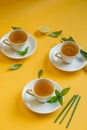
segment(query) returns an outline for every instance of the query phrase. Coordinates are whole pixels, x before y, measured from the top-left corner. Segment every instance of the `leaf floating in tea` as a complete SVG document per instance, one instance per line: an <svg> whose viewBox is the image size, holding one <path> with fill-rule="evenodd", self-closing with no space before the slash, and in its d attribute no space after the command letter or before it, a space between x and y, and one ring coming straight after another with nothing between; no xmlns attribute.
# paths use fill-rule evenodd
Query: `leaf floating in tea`
<svg viewBox="0 0 87 130"><path fill-rule="evenodd" d="M12 29L16 30L17 29L23 29L19 27L12 26Z"/></svg>
<svg viewBox="0 0 87 130"><path fill-rule="evenodd" d="M23 64L15 64L11 66L10 65L10 70L15 70L19 69L22 65Z"/></svg>
<svg viewBox="0 0 87 130"><path fill-rule="evenodd" d="M62 30L58 31L56 31L49 34L47 35L53 38L57 38L62 32Z"/></svg>
<svg viewBox="0 0 87 130"><path fill-rule="evenodd" d="M38 78L40 78L43 72L42 68L41 70L38 71Z"/></svg>
<svg viewBox="0 0 87 130"><path fill-rule="evenodd" d="M30 47L26 47L24 51L18 51L19 54L23 56L24 55L28 53L28 48Z"/></svg>

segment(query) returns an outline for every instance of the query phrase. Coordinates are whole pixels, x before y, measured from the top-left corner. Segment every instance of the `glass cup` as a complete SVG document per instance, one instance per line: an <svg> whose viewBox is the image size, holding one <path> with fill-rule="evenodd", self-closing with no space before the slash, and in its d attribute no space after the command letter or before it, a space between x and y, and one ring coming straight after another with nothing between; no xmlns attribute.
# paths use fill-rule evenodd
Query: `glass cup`
<svg viewBox="0 0 87 130"><path fill-rule="evenodd" d="M68 63L72 63L73 60L78 56L80 52L80 48L78 44L76 42L70 41L67 41L63 42L59 52L55 54L57 55L56 56L62 60L64 61L62 62Z"/></svg>
<svg viewBox="0 0 87 130"><path fill-rule="evenodd" d="M7 38L3 40L3 43L11 47L13 50L18 51L19 50L28 42L29 38L28 34L24 31L20 29L15 29L17 30L13 30L9 33Z"/></svg>
<svg viewBox="0 0 87 130"><path fill-rule="evenodd" d="M45 103L52 95L54 92L54 85L52 81L48 79L44 78L41 78L37 80L36 81L33 86L32 89L25 90L27 91L25 92L36 98L37 101L41 103Z"/></svg>

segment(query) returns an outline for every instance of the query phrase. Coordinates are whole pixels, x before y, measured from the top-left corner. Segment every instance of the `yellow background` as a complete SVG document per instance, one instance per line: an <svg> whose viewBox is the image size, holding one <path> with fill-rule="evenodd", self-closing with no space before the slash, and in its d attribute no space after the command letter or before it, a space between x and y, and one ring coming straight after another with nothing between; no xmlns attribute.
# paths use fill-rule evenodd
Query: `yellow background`
<svg viewBox="0 0 87 130"><path fill-rule="evenodd" d="M53 113L45 115L36 114L27 109L24 105L21 98L21 94L24 87L28 82L33 80L37 78L37 74L40 69L44 70L42 77L50 78L60 84L62 88L69 87L71 88L68 94L66 95L64 105L68 102L72 95L77 93L81 96L81 100L76 111L76 112L68 129L71 130L87 130L87 76L87 72L83 70L83 69L77 72L67 73L69 72L63 72L53 67L48 58L49 52L51 48L55 45L60 42L60 38L51 38L46 35L37 35L37 31L38 27L42 25L46 26L50 28L50 32L58 30L63 30L62 36L68 37L71 36L78 42L80 46L87 50L87 0L14 0L16 1L8 0L2 0L0 3L0 37L2 37L12 29L11 26L15 26L23 28L26 31L34 36L37 42L37 49L33 55L25 59L21 60L15 60L5 57L0 51L0 130L36 130L65 130L65 126L68 119L67 117L63 124L59 125L58 122L55 125L53 122L56 117L63 107L62 107L57 111ZM19 70L13 71L9 70L9 66L10 66L16 63L23 63L23 66Z"/></svg>

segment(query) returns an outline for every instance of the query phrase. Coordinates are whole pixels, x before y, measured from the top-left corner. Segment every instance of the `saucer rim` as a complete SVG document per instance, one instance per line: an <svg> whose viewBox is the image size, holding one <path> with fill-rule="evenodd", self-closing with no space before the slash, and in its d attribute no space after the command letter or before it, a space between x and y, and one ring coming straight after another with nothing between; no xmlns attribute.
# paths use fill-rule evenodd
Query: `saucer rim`
<svg viewBox="0 0 87 130"><path fill-rule="evenodd" d="M38 80L38 79L39 78L35 79L27 83L24 87L22 91L22 100L25 106L31 111L35 113L42 114L49 114L54 112L60 108L61 106L58 102L58 105L56 101L57 106L56 104L55 108L52 109L54 110L44 111L43 109L43 112L32 109L31 106L28 105L30 105L27 101L27 104L25 100L24 102L25 98L24 100L24 95L28 95L24 92L30 87L32 87L28 85L33 84L34 84L34 82ZM55 83L55 89L57 89L61 91L62 89L62 87L56 82L50 79L46 78L40 78L42 79L46 79L50 80L54 85ZM46 106L50 105L50 106L55 104L52 104L44 103L45 107ZM40 105L42 104L43 106L43 103L39 103L38 101L39 106ZM32 98L35 98L30 95L29 96ZM35 102L37 102L36 100ZM63 98L64 100L64 97ZM47 105L47 104L48 104L49 105ZM43 107L42 106L42 108L43 108Z"/></svg>
<svg viewBox="0 0 87 130"><path fill-rule="evenodd" d="M56 50L56 48L58 48L58 51L61 46L63 43L59 43L57 44L51 48L50 52L49 52L49 59L52 64L54 67L62 71L66 71L66 72L75 72L80 70L85 67L84 66L87 64L87 60L81 55L83 57L84 61L83 61L83 65L82 65L78 68L77 69L69 70L66 68L65 69L60 67L60 65L55 65L55 63L53 63L53 61L52 61L52 57L51 57L53 54L52 54L54 50L54 48ZM77 59L77 61L79 60L76 58L75 59ZM53 56L53 59L55 60ZM62 62L64 64L63 62ZM65 64L66 65L66 63ZM58 48L59 47L59 48ZM55 53L55 52L54 52ZM80 55L80 54L79 55ZM55 56L55 55L54 55ZM60 59L59 59L60 60ZM71 64L72 64L72 63Z"/></svg>
<svg viewBox="0 0 87 130"><path fill-rule="evenodd" d="M32 36L34 35L32 35L28 33L27 33L32 40L33 38L34 43L34 47L35 46L32 51L31 53L21 56L20 55L16 56L12 56L11 54L6 54L5 51L4 45L6 47L5 43L3 46L3 41L2 40L6 37L7 37L9 33L5 34L0 40L0 52L2 52L2 54L3 54L7 57L13 59L22 59L26 58L30 56L36 51L37 45L36 39ZM14 51L13 51L14 54L18 53ZM27 42L28 45L28 47L30 43ZM12 50L11 48L10 50ZM32 47L32 44L31 45Z"/></svg>

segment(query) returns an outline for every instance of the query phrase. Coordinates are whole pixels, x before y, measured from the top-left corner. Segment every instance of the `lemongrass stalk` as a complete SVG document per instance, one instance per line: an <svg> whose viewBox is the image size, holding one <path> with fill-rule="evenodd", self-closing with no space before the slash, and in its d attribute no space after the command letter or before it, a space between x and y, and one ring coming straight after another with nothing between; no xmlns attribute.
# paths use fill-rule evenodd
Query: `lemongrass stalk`
<svg viewBox="0 0 87 130"><path fill-rule="evenodd" d="M74 104L78 96L79 95L77 95L72 102L68 109L59 123L60 124L61 124L67 115L70 110Z"/></svg>
<svg viewBox="0 0 87 130"><path fill-rule="evenodd" d="M74 99L76 96L77 95L73 95L64 108L59 114L54 121L55 124L57 121L63 113L71 103Z"/></svg>
<svg viewBox="0 0 87 130"><path fill-rule="evenodd" d="M72 119L73 116L75 112L79 102L81 98L80 96L79 96L77 101L75 105L71 115L66 126L66 128L68 128Z"/></svg>

